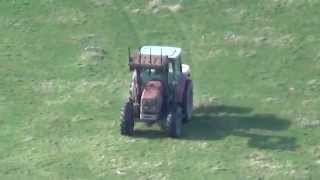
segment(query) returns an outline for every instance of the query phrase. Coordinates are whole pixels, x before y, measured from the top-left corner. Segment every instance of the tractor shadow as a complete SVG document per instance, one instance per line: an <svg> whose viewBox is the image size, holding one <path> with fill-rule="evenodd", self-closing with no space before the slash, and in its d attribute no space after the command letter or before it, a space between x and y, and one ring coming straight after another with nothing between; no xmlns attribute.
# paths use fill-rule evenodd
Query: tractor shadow
<svg viewBox="0 0 320 180"><path fill-rule="evenodd" d="M216 140L220 140L226 137L231 136L247 138L249 147L263 149L294 151L297 147L296 138L278 134L277 132L281 132L287 130L290 126L290 120L280 118L272 114L255 114L252 109L253 108L221 105L207 105L205 106L197 107L194 111L192 120L183 127L183 134L181 139L186 140L202 140L207 141ZM146 129L137 129L135 132L135 138L142 138L155 139L168 138L166 134L163 131Z"/></svg>
<svg viewBox="0 0 320 180"><path fill-rule="evenodd" d="M291 151L297 149L296 138L282 135L274 135L286 130L290 127L290 120L280 118L273 114L254 114L252 108L220 105L205 105L207 106L202 106L195 109L192 120L184 128L184 136L181 138L188 140L217 140L222 139L228 136L233 136L247 138L248 140L248 146L253 148L277 150L287 150Z"/></svg>

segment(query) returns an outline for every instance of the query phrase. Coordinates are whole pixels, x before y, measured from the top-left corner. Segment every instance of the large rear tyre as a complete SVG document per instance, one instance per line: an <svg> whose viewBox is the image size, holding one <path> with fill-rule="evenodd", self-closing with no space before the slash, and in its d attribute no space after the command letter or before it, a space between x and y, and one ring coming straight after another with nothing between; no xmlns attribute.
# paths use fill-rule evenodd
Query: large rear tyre
<svg viewBox="0 0 320 180"><path fill-rule="evenodd" d="M189 80L188 82L187 80L186 88L184 93L183 102L183 109L184 117L182 121L185 123L189 122L192 116L193 108L193 85L191 80Z"/></svg>
<svg viewBox="0 0 320 180"><path fill-rule="evenodd" d="M120 121L121 119L120 126L120 130L122 135L131 136L133 135L134 129L134 125L133 108L133 104L130 102L126 102L123 107L121 111Z"/></svg>
<svg viewBox="0 0 320 180"><path fill-rule="evenodd" d="M166 123L167 121L167 132L169 136L173 138L177 138L181 137L182 131L182 108L177 106L176 111L170 112L167 116Z"/></svg>

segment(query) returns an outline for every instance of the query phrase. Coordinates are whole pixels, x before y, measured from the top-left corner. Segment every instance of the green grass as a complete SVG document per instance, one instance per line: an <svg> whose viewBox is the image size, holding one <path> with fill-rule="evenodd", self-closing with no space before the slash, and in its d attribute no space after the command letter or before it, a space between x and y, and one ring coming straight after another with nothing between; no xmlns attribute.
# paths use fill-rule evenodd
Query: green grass
<svg viewBox="0 0 320 180"><path fill-rule="evenodd" d="M314 0L199 0L163 1L159 4L144 0L135 1L123 0L1 0L0 6L0 179L223 179L319 179L320 175L320 97L320 32L320 1ZM184 127L183 137L177 140L169 138L156 127L149 128L138 124L135 137L124 137L119 135L119 110L127 95L130 77L127 65L127 46L136 47L145 44L153 44L179 46L184 50L183 60L191 65L195 91L195 112L192 121Z"/></svg>

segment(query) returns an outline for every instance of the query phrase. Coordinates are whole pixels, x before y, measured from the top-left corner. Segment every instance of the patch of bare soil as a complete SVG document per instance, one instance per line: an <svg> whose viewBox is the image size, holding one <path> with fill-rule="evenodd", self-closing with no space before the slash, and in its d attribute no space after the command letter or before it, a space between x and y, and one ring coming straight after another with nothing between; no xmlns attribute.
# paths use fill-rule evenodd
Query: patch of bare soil
<svg viewBox="0 0 320 180"><path fill-rule="evenodd" d="M82 51L81 56L80 54L80 59L78 64L81 66L85 66L89 64L96 64L100 61L101 61L105 58L106 52L103 48L96 46L86 46Z"/></svg>
<svg viewBox="0 0 320 180"><path fill-rule="evenodd" d="M108 6L112 5L112 0L90 0L90 1L93 5L98 7L103 6Z"/></svg>
<svg viewBox="0 0 320 180"><path fill-rule="evenodd" d="M169 12L175 13L183 9L183 7L181 3L182 2L175 4L171 4L171 5L163 3L161 0L149 0L149 2L147 4L146 8L149 12L150 11L155 14L156 13L157 13L164 10L171 11Z"/></svg>

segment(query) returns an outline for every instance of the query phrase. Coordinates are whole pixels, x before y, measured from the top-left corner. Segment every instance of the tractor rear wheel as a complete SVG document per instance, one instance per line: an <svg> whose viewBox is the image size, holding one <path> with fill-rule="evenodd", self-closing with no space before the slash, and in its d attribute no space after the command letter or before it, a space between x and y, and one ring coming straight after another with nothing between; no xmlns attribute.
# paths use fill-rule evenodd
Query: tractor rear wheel
<svg viewBox="0 0 320 180"><path fill-rule="evenodd" d="M175 138L179 138L181 136L182 132L182 108L179 106L178 106L175 111L171 112L167 115L166 124L167 122L167 132L169 136Z"/></svg>
<svg viewBox="0 0 320 180"><path fill-rule="evenodd" d="M133 135L134 129L134 125L133 108L133 104L130 102L126 102L123 107L121 111L121 115L120 120L121 120L120 125L120 130L122 135L126 135L129 136Z"/></svg>
<svg viewBox="0 0 320 180"><path fill-rule="evenodd" d="M185 123L189 122L192 116L193 106L193 85L191 80L187 81L186 88L184 93L183 102L183 112L184 114L183 123Z"/></svg>

